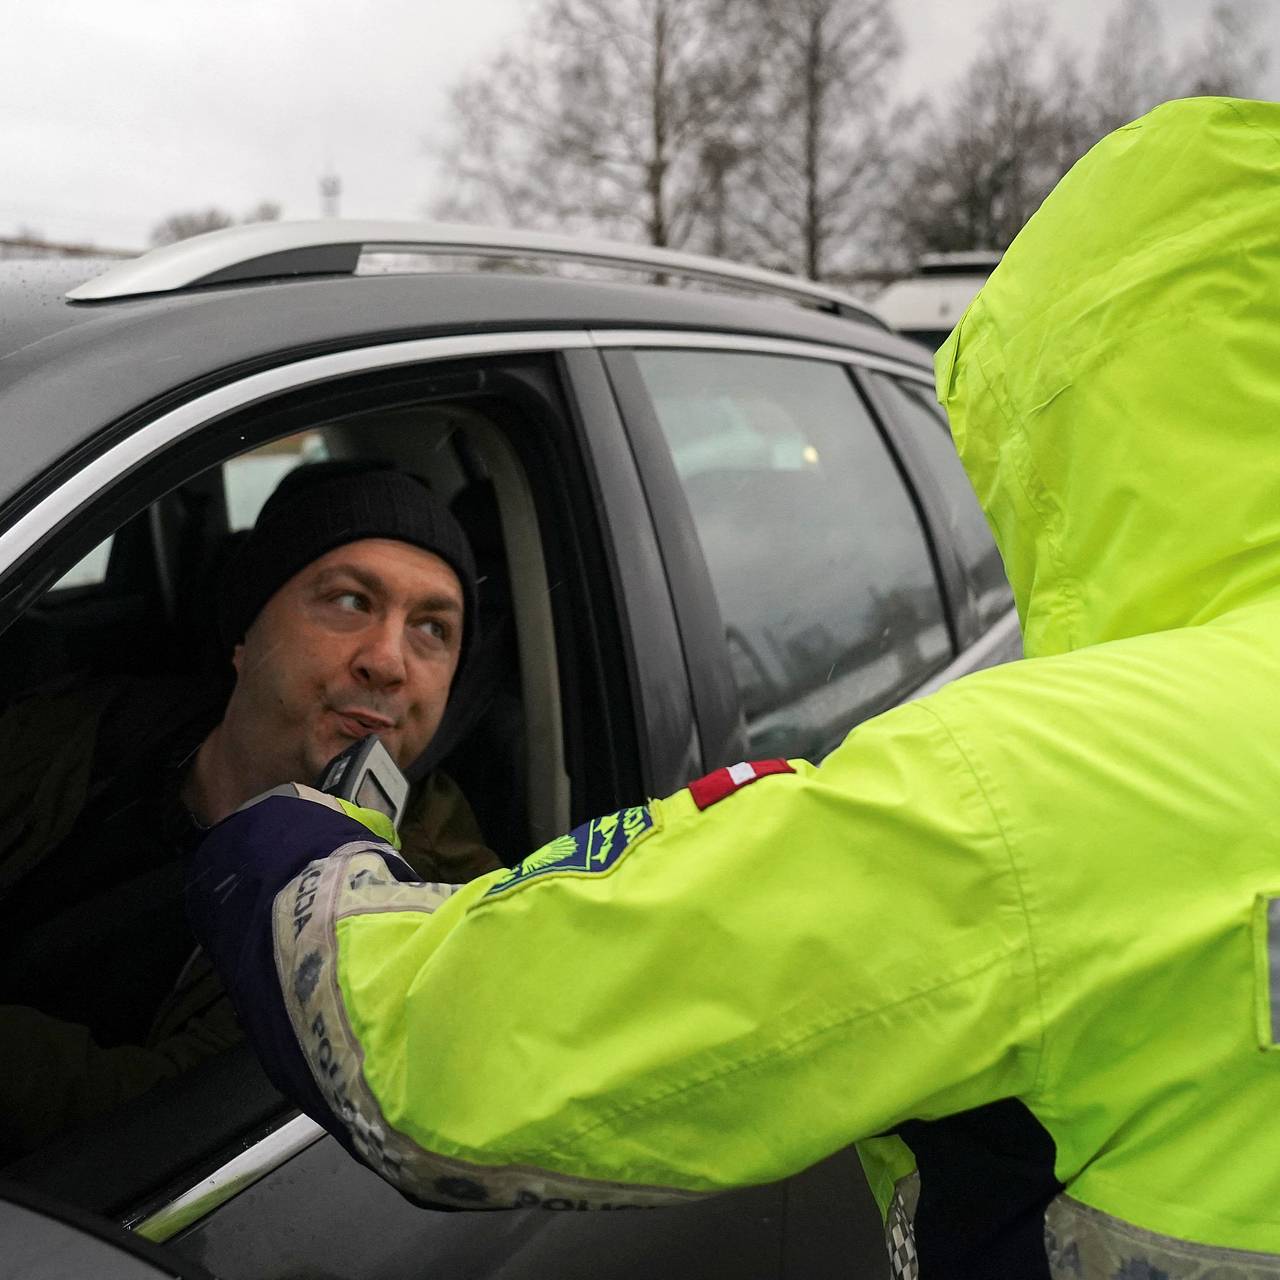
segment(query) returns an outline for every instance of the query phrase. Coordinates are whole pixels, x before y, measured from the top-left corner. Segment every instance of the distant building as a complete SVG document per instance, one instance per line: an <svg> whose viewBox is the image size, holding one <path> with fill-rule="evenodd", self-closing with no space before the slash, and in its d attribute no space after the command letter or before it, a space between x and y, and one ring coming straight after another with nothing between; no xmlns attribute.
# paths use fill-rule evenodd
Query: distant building
<svg viewBox="0 0 1280 1280"><path fill-rule="evenodd" d="M997 250L925 254L919 261L917 275L891 284L874 301L875 310L892 328L935 349L942 344L1001 258Z"/></svg>

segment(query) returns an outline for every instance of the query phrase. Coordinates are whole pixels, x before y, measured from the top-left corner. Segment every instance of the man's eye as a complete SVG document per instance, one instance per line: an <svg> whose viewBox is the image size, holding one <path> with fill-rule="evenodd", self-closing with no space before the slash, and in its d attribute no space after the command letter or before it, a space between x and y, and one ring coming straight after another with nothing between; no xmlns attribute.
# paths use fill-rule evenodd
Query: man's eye
<svg viewBox="0 0 1280 1280"><path fill-rule="evenodd" d="M450 631L445 623L437 619L426 619L415 624L415 629L430 639L437 641L445 641Z"/></svg>
<svg viewBox="0 0 1280 1280"><path fill-rule="evenodd" d="M340 608L352 612L363 611L365 607L365 599L359 592L341 592L332 598L332 602Z"/></svg>

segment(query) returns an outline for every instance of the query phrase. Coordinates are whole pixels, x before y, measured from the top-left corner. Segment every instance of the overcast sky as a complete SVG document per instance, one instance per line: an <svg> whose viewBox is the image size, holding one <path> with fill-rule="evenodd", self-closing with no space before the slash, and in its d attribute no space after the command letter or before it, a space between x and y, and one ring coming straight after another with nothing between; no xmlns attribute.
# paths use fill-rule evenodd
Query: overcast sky
<svg viewBox="0 0 1280 1280"><path fill-rule="evenodd" d="M144 246L155 223L170 212L218 205L238 216L263 199L277 200L288 218L319 216L319 177L331 167L342 179L341 213L353 217L422 217L436 179L424 140L441 132L448 84L520 31L530 0L39 0L5 5L0 44L0 237L27 226L51 239L131 248ZM898 0L908 47L901 88L908 94L945 88L977 50L982 21L996 0ZM1092 52L1095 32L1111 8L1110 0L1053 5L1055 38ZM1201 26L1211 0L1161 0L1171 53ZM1270 58L1265 95L1280 99L1280 2L1266 0L1261 30Z"/></svg>

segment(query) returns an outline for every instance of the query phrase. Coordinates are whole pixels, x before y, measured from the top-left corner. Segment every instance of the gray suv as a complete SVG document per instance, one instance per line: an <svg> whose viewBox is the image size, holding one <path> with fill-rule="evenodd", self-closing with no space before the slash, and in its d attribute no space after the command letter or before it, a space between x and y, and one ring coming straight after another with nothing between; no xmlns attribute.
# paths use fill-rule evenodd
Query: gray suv
<svg viewBox="0 0 1280 1280"><path fill-rule="evenodd" d="M406 224L333 222L238 227L159 250L90 279L85 263L5 263L0 278L0 412L5 450L0 502L0 711L15 716L31 693L99 675L192 676L208 656L217 571L280 475L308 458L380 456L427 478L469 530L483 577L481 623L495 693L444 763L471 800L490 844L508 862L593 815L666 793L718 766L762 756L822 757L858 722L967 672L1019 656L1017 623L999 559L933 397L930 357L848 296L807 281L676 253L542 235ZM444 1214L412 1208L277 1096L242 1045L0 1168L1 1267L47 1274L401 1277L883 1276L879 1220L853 1153L843 1153L795 1179L686 1207L629 1214ZM165 929L178 898L150 888L180 878L181 868L133 868L125 856L87 902L45 909L38 930L10 912L0 945L5 1001L37 967L47 996L69 1005L85 970L140 982L141 935Z"/></svg>

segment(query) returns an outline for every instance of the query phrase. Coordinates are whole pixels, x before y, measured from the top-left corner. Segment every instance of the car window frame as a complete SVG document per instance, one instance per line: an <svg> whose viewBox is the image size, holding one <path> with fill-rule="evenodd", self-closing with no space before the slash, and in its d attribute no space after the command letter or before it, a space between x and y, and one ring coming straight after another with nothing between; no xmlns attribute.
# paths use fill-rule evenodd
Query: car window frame
<svg viewBox="0 0 1280 1280"><path fill-rule="evenodd" d="M566 351L560 356L569 396L598 509L611 515L601 526L620 610L633 707L642 724L637 740L644 794L633 797L635 803L677 790L701 771L705 752L695 709L697 686L691 678L669 571L631 438L621 412L604 353L595 349Z"/></svg>
<svg viewBox="0 0 1280 1280"><path fill-rule="evenodd" d="M947 498L930 463L908 429L897 417L870 373L878 373L913 382L933 394L935 385L933 372L909 367L889 368L885 361L871 360L855 363L850 369L868 405L887 438L891 440L905 470L912 476L914 490L932 530L939 568L951 606L955 629L956 659L944 680L930 680L913 697L925 696L957 676L1021 657L1021 631L1016 609L1012 604L1006 613L984 628L972 600L966 569L957 550L948 537L949 521Z"/></svg>
<svg viewBox="0 0 1280 1280"><path fill-rule="evenodd" d="M938 532L935 539L936 551L950 600L956 633L958 652L975 640L981 631L966 582L964 568L957 551L945 534L947 529L945 497L930 465L909 431L900 422L878 387L875 377L860 376L854 371L864 398L881 423L886 435L893 439L904 467L912 475L915 489L932 525ZM889 375L910 381L933 392L933 378L917 374L914 378L900 372ZM865 372L890 372L883 370L869 369Z"/></svg>

